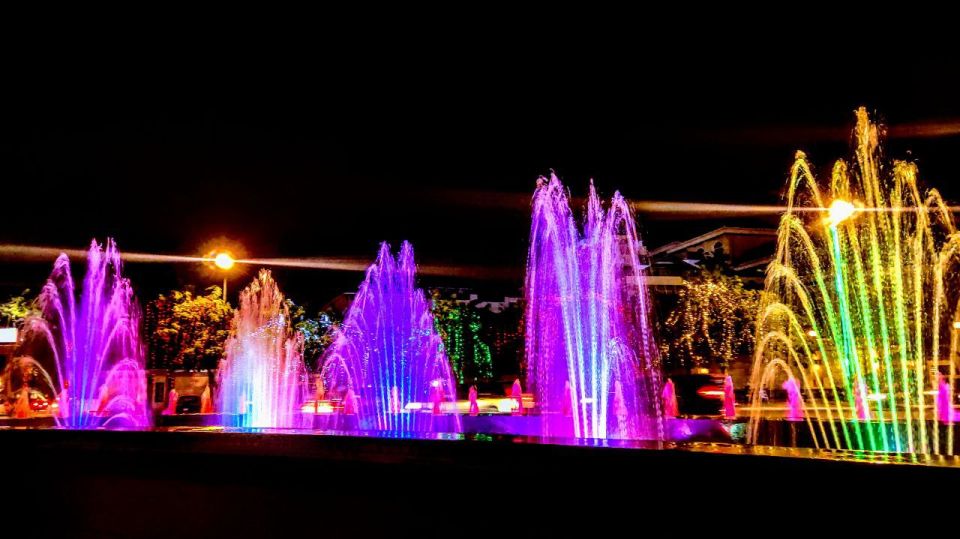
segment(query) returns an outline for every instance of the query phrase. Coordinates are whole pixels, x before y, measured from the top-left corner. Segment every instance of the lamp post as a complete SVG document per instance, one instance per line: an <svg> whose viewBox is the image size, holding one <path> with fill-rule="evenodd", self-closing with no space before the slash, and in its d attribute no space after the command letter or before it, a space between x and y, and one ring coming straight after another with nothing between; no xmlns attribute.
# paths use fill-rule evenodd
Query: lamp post
<svg viewBox="0 0 960 539"><path fill-rule="evenodd" d="M223 291L223 297L224 301L227 301L227 279L229 270L231 270L235 264L235 260L230 253L224 251L217 254L214 258L214 262L215 266L224 272Z"/></svg>

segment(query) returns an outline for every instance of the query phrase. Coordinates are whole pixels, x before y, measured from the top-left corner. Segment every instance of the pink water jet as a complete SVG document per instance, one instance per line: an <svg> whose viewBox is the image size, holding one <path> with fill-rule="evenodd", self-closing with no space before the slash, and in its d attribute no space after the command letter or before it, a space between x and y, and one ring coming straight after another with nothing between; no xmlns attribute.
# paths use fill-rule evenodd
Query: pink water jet
<svg viewBox="0 0 960 539"><path fill-rule="evenodd" d="M357 414L358 406L356 393L355 393L352 388L347 390L343 400L343 413L347 415L353 415Z"/></svg>
<svg viewBox="0 0 960 539"><path fill-rule="evenodd" d="M782 384L782 388L787 392L788 403L787 420L800 420L804 418L802 399L799 383L792 375Z"/></svg>
<svg viewBox="0 0 960 539"><path fill-rule="evenodd" d="M938 420L943 423L951 423L960 420L960 413L953 406L953 398L951 385L946 380L944 376L940 375L938 380L937 403L937 408L936 408Z"/></svg>
<svg viewBox="0 0 960 539"><path fill-rule="evenodd" d="M209 383L205 387L201 395L201 402L200 413L207 414L213 413L215 409L214 408L211 392Z"/></svg>
<svg viewBox="0 0 960 539"><path fill-rule="evenodd" d="M870 420L871 418L870 410L866 400L866 389L863 383L857 383L854 388L855 408L858 419L862 421Z"/></svg>
<svg viewBox="0 0 960 539"><path fill-rule="evenodd" d="M469 414L472 416L477 416L479 413L478 396L478 392L476 386L471 385L468 392L469 408Z"/></svg>
<svg viewBox="0 0 960 539"><path fill-rule="evenodd" d="M399 389L396 385L391 388L390 403L390 411L395 414L402 413L403 407L399 394Z"/></svg>
<svg viewBox="0 0 960 539"><path fill-rule="evenodd" d="M515 379L512 386L511 391L511 396L515 401L515 407L513 411L514 415L521 415L524 413L522 393L522 387L519 379Z"/></svg>
<svg viewBox="0 0 960 539"><path fill-rule="evenodd" d="M168 394L167 398L168 402L167 406L163 409L162 415L176 415L177 413L176 408L179 395L176 389L171 388Z"/></svg>
<svg viewBox="0 0 960 539"><path fill-rule="evenodd" d="M432 411L433 415L439 415L442 413L443 391L441 386L437 385L432 387L431 391Z"/></svg>
<svg viewBox="0 0 960 539"><path fill-rule="evenodd" d="M725 377L723 389L724 394L723 401L724 417L727 419L732 419L736 418L736 413L735 392L732 377L728 375Z"/></svg>
<svg viewBox="0 0 960 539"><path fill-rule="evenodd" d="M679 408L675 390L675 386L672 380L668 378L664 384L661 394L663 414L665 418L675 418L679 416Z"/></svg>

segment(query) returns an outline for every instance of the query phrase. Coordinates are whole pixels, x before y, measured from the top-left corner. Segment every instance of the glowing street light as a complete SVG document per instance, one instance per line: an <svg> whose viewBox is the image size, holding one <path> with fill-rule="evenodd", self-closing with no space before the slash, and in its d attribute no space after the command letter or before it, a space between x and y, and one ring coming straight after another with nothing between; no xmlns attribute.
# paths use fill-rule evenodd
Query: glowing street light
<svg viewBox="0 0 960 539"><path fill-rule="evenodd" d="M827 225L834 226L849 218L856 213L857 209L855 205L848 201L840 199L835 199L828 210Z"/></svg>
<svg viewBox="0 0 960 539"><path fill-rule="evenodd" d="M837 266L834 271L836 289L839 300L842 337L843 362L849 361L855 354L852 319L849 307L847 286L845 282L843 264L844 259L841 245L839 224L848 219L856 213L857 209L851 202L837 198L832 203L828 211L826 222L828 226L828 233L832 243L833 259Z"/></svg>
<svg viewBox="0 0 960 539"><path fill-rule="evenodd" d="M242 244L232 238L222 236L212 238L200 245L197 251L202 257L204 272L208 278L220 275L223 279L222 298L226 302L228 293L227 282L231 272L235 274L242 273L242 268L238 265L248 258L246 250Z"/></svg>
<svg viewBox="0 0 960 539"><path fill-rule="evenodd" d="M214 264L219 268L226 271L232 269L235 263L235 261L229 253L225 252L221 252L215 256L214 260Z"/></svg>

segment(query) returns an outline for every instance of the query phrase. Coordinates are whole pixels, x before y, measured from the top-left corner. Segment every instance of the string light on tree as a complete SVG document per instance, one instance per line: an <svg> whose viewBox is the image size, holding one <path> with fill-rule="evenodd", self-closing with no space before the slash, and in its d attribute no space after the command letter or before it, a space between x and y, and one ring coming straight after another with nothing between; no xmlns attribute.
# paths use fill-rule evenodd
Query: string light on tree
<svg viewBox="0 0 960 539"><path fill-rule="evenodd" d="M438 291L433 291L433 311L436 328L443 341L446 354L452 365L455 377L458 383L464 383L468 380L489 379L493 376L492 354L490 348L481 337L482 324L479 310L471 306L458 303L455 299L443 299Z"/></svg>
<svg viewBox="0 0 960 539"><path fill-rule="evenodd" d="M715 362L725 369L736 356L751 354L754 338L752 328L759 300L759 292L745 288L739 278L726 276L720 273L706 273L690 280L686 280L680 291L677 305L671 312L664 323L665 337L661 346L667 361L684 368L701 369Z"/></svg>

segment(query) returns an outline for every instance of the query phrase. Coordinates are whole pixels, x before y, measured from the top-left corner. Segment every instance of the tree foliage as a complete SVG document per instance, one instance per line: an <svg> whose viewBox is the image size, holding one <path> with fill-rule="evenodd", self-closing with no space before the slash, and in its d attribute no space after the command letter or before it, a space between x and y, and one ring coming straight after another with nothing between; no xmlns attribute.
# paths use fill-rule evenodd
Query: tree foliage
<svg viewBox="0 0 960 539"><path fill-rule="evenodd" d="M30 298L30 289L23 291L20 295L11 297L7 302L0 304L0 325L9 326L18 326L30 315L38 312L36 298Z"/></svg>
<svg viewBox="0 0 960 539"><path fill-rule="evenodd" d="M215 286L207 289L205 294L195 294L189 290L170 292L149 303L146 309L146 333L150 345L149 358L149 368L161 368L195 370L202 369L214 369L223 355L225 343L229 334L234 310L222 297L221 289Z"/></svg>
<svg viewBox="0 0 960 539"><path fill-rule="evenodd" d="M667 364L673 367L698 368L716 365L726 368L732 360L738 357L752 354L754 342L754 328L760 295L759 291L745 288L741 278L725 275L717 271L708 271L686 280L679 293L677 304L669 314L662 327L661 346Z"/></svg>
<svg viewBox="0 0 960 539"><path fill-rule="evenodd" d="M304 362L312 370L317 369L317 363L325 350L334 340L336 331L340 326L343 320L342 314L333 309L326 309L321 311L314 317L308 316L305 308L288 299L286 301L289 308L291 319L294 329L302 334L304 342Z"/></svg>
<svg viewBox="0 0 960 539"><path fill-rule="evenodd" d="M467 381L488 380L494 376L491 350L484 340L481 333L483 327L480 310L473 305L461 303L454 298L443 298L436 289L432 294L432 310L435 326L444 344L445 351L451 363L458 383L463 383Z"/></svg>

